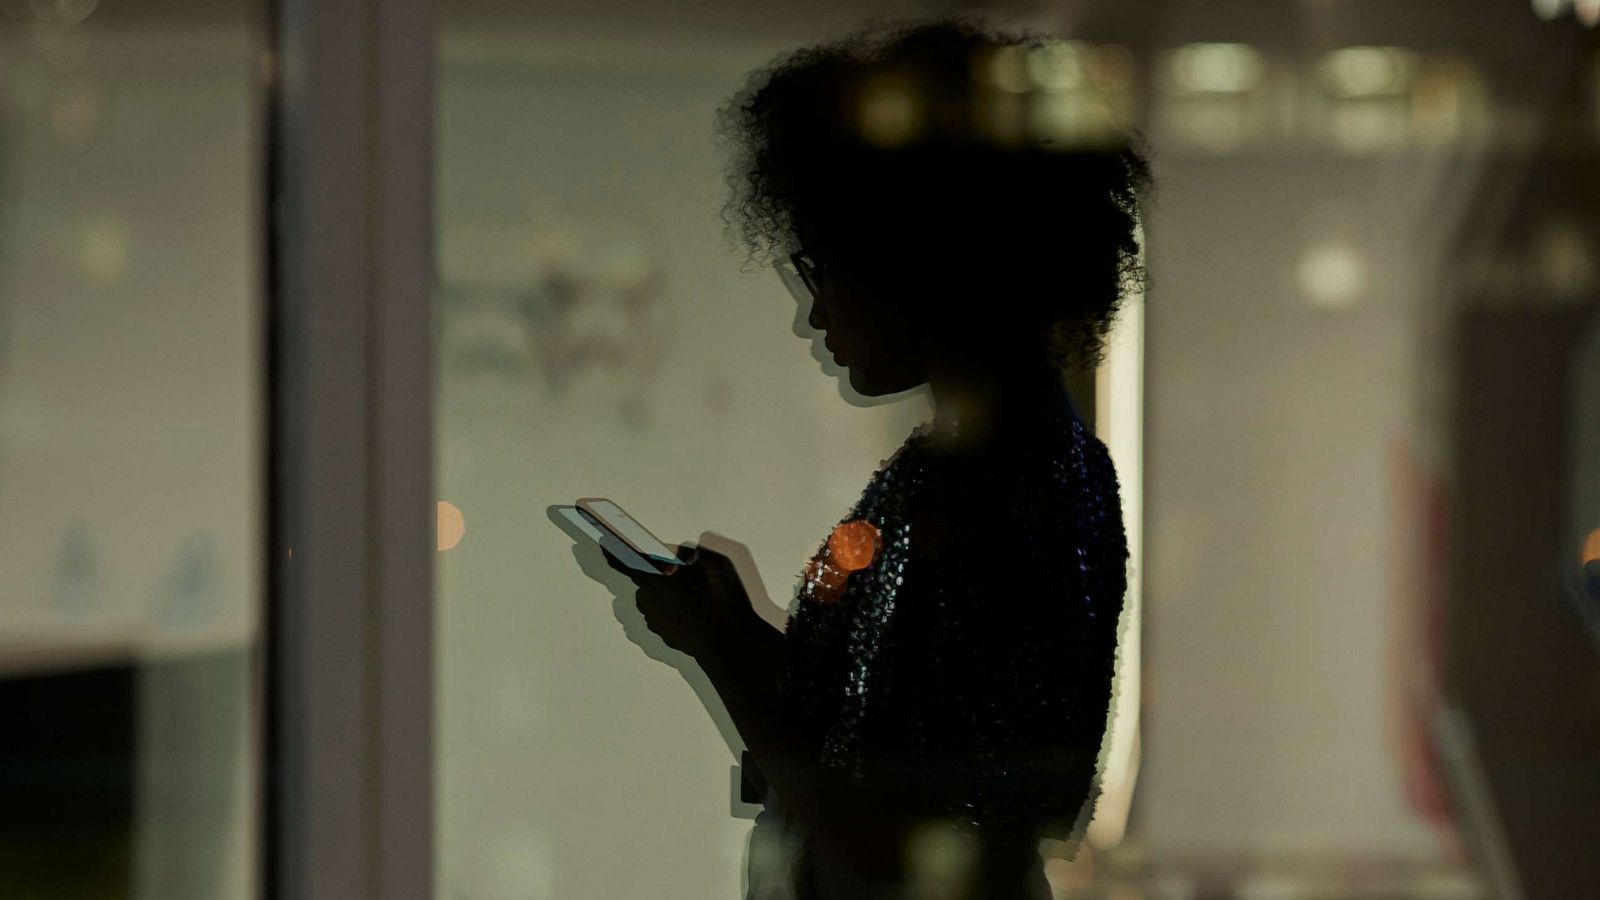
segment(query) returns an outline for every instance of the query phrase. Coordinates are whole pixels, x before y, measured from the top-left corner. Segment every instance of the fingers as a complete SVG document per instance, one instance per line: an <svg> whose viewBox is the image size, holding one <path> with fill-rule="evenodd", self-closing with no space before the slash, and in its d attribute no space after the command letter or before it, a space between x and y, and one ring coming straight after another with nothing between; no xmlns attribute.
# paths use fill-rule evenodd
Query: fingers
<svg viewBox="0 0 1600 900"><path fill-rule="evenodd" d="M663 583L640 586L633 600L647 630L666 641L669 646L675 646L675 629L672 624L684 615L681 597L675 597Z"/></svg>
<svg viewBox="0 0 1600 900"><path fill-rule="evenodd" d="M601 545L601 550L608 565L615 571L628 577L637 586L642 586L650 580L660 578L661 576L640 571L626 564L619 559L608 549Z"/></svg>
<svg viewBox="0 0 1600 900"><path fill-rule="evenodd" d="M734 565L728 556L718 550L701 543L696 549L694 566L710 575L717 575L734 571Z"/></svg>
<svg viewBox="0 0 1600 900"><path fill-rule="evenodd" d="M738 581L744 593L753 598L763 598L763 602L771 602L766 600L767 594L752 553L745 544L714 532L704 532L700 539L700 552L703 557L709 557L717 571L725 578L730 576Z"/></svg>
<svg viewBox="0 0 1600 900"><path fill-rule="evenodd" d="M634 601L639 612L645 616L646 623L648 626L657 612L662 608L663 598L660 591L649 585L640 587L635 596Z"/></svg>

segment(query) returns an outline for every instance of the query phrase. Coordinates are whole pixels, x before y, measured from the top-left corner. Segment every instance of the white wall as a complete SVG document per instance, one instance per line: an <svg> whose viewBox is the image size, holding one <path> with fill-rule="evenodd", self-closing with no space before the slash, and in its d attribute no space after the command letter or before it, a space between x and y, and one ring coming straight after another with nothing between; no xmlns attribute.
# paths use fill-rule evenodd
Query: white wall
<svg viewBox="0 0 1600 900"><path fill-rule="evenodd" d="M1403 805L1391 706L1397 573L1404 560L1391 468L1415 414L1417 315L1428 256L1418 252L1426 222L1434 162L1262 156L1240 159L1158 158L1159 197L1149 225L1152 287L1148 296L1145 760L1134 827L1151 850L1427 856L1436 850L1432 834ZM1332 241L1347 246L1361 263L1360 285L1345 307L1317 306L1309 300L1296 268L1306 250Z"/></svg>
<svg viewBox="0 0 1600 900"><path fill-rule="evenodd" d="M440 495L463 510L467 530L462 543L439 558L440 897L480 900L647 896L664 900L739 896L747 821L730 816L732 758L707 713L679 674L630 643L612 611L612 596L578 570L567 538L545 518L545 506L593 494L615 498L666 540L684 540L711 529L750 544L776 602L785 604L802 565L920 413L919 400L874 410L849 407L791 330L796 306L769 269L741 275L742 254L723 244L720 164L712 143L712 112L762 54L685 55L643 66L632 56L553 62L529 51L496 54L493 41L445 47L440 132L441 307ZM548 321L523 330L514 310L540 274L560 270L584 279L582 307L560 347L527 343ZM574 363L560 390L541 369L588 340L608 341L617 357ZM637 284L645 309L631 318L622 295Z"/></svg>

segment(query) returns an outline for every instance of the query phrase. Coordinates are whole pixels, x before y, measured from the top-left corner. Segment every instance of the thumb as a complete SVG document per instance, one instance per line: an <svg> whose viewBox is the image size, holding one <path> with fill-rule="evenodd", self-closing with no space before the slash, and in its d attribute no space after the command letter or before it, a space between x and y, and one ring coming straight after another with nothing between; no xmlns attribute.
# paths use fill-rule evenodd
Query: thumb
<svg viewBox="0 0 1600 900"><path fill-rule="evenodd" d="M730 600L745 595L740 574L733 561L723 554L707 547L701 546L696 548L694 568L704 577L712 595L717 599Z"/></svg>

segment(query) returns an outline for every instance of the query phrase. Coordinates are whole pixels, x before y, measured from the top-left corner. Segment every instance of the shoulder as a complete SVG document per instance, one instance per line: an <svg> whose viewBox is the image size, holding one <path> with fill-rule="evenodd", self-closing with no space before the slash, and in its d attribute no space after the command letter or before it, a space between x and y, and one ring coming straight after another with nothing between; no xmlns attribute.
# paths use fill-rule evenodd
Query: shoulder
<svg viewBox="0 0 1600 900"><path fill-rule="evenodd" d="M1084 505L1120 508L1119 488L1115 468L1105 444L1076 417L1044 426L974 453L944 452L925 444L911 443L906 450L907 467L915 471L910 517L920 531L935 539L959 533L966 539L1022 527L1048 530L1082 517Z"/></svg>

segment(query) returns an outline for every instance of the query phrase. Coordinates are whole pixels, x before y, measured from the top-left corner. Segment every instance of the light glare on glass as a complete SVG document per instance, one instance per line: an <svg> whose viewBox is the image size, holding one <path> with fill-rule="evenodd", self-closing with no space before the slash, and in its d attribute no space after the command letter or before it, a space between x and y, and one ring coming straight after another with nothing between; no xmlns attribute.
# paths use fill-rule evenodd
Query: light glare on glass
<svg viewBox="0 0 1600 900"><path fill-rule="evenodd" d="M1039 89L1050 92L1068 91L1082 87L1085 81L1082 46L1076 42L1058 41L1028 50L1026 58L1026 68L1031 81Z"/></svg>
<svg viewBox="0 0 1600 900"><path fill-rule="evenodd" d="M1569 0L1531 0L1532 9L1537 17L1545 21L1552 21L1562 14Z"/></svg>
<svg viewBox="0 0 1600 900"><path fill-rule="evenodd" d="M1261 53L1249 45L1232 43L1204 43L1187 45L1174 50L1168 60L1168 75L1173 84L1182 92L1199 93L1240 93L1252 90L1261 85L1265 72L1265 65Z"/></svg>
<svg viewBox="0 0 1600 900"><path fill-rule="evenodd" d="M1344 48L1328 53L1318 65L1319 76L1326 89L1336 96L1348 98L1368 97L1403 93L1407 89L1415 66L1414 54L1400 48L1359 46Z"/></svg>
<svg viewBox="0 0 1600 900"><path fill-rule="evenodd" d="M1004 46L976 55L972 60L972 74L976 81L1008 93L1025 93L1031 88L1026 49L1015 46Z"/></svg>
<svg viewBox="0 0 1600 900"><path fill-rule="evenodd" d="M1359 254L1352 248L1340 242L1327 242L1313 247L1306 252L1299 263L1297 275L1302 290L1313 305L1328 308L1347 308L1354 305L1365 282L1365 268Z"/></svg>
<svg viewBox="0 0 1600 900"><path fill-rule="evenodd" d="M1089 55L1086 64L1090 80L1099 88L1109 91L1121 91L1130 88L1136 69L1136 62L1132 52L1124 46L1113 44L1096 47Z"/></svg>

